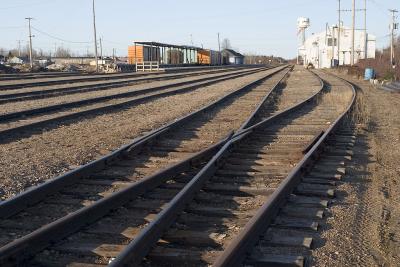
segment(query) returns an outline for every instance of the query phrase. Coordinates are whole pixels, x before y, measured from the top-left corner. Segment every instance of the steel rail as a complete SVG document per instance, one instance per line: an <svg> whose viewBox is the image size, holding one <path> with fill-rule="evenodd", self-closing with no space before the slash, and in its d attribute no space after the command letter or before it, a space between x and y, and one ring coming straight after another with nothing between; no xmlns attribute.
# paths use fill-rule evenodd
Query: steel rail
<svg viewBox="0 0 400 267"><path fill-rule="evenodd" d="M84 78L91 77L101 78L102 77L121 77L128 76L133 74L136 76L144 76L161 74L174 73L181 73L195 71L219 70L224 69L230 68L231 69L236 68L236 69L252 67L259 67L262 65L243 65L239 66L214 66L192 67L168 68L160 69L160 71L146 72L129 72L107 73L100 73L78 72L80 71L72 72L56 72L50 71L46 72L26 73L0 74L0 81L15 80L27 79L28 80L47 78L60 77L69 77L74 76L78 77L80 76Z"/></svg>
<svg viewBox="0 0 400 267"><path fill-rule="evenodd" d="M314 164L320 153L322 153L328 138L333 135L335 131L340 125L340 124L350 112L355 102L356 96L356 92L354 86L346 81L347 84L352 88L353 94L351 102L347 108L323 134L291 172L287 176L250 221L245 225L243 229L234 240L233 239L224 251L217 259L213 266L218 267L227 267L240 266L246 254L256 242L258 238L268 227L272 222L279 210L285 203L288 197L297 185L301 182L301 178L305 171L309 169Z"/></svg>
<svg viewBox="0 0 400 267"><path fill-rule="evenodd" d="M127 92L92 98L81 100L65 103L58 104L37 108L9 113L4 114L0 116L0 122L4 122L24 116L30 116L63 109L79 107L84 105L93 104L115 99L122 98L130 97L142 94L154 92L171 88L176 87L205 82L205 84L219 82L233 77L236 75L246 75L261 71L264 69L258 69L256 70L252 70L236 73L221 74L215 77L206 77L190 81L177 82L177 83L136 90ZM202 83L201 86L205 86Z"/></svg>
<svg viewBox="0 0 400 267"><path fill-rule="evenodd" d="M247 84L236 91L228 93L213 102L202 108L180 118L162 127L152 131L144 136L135 139L130 143L123 146L112 153L69 172L54 179L52 179L40 185L35 186L16 196L10 199L0 203L0 218L6 218L15 214L28 206L38 202L43 199L47 195L56 191L65 186L73 183L80 178L94 171L101 169L115 161L120 157L125 155L128 151L139 150L148 142L160 136L161 134L174 129L193 118L197 115L210 109L216 106L230 98L250 88L256 84L266 79L283 70L286 67L282 67L263 77Z"/></svg>
<svg viewBox="0 0 400 267"><path fill-rule="evenodd" d="M126 74L104 75L94 75L94 76L75 79L68 79L48 81L38 82L26 83L12 84L4 85L0 85L0 91L8 90L12 90L24 88L29 87L38 87L42 86L55 85L75 83L84 82L99 81L103 81L116 79L121 78L121 79L128 78L134 78L140 76L144 76L151 75L151 73L147 74L147 73L143 74L131 73L126 73ZM158 73L153 73L156 74L160 74ZM219 69L215 70L218 71Z"/></svg>
<svg viewBox="0 0 400 267"><path fill-rule="evenodd" d="M76 79L66 79L60 80L46 81L40 82L38 81L30 83L9 84L5 85L0 85L0 91L21 89L28 87L38 87L43 86L56 85L67 84L84 82L99 81L103 81L115 79L119 78L120 77L105 76L99 77L95 77L91 76L91 77L80 78ZM131 78L129 77L136 78L134 77L138 75L134 73L132 74L121 75L121 78Z"/></svg>
<svg viewBox="0 0 400 267"><path fill-rule="evenodd" d="M94 204L81 209L57 220L35 231L0 248L0 264L8 266L13 264L33 255L36 252L42 249L53 242L68 235L82 227L94 221L108 213L111 210L119 206L144 192L159 185L172 175L187 170L194 161L214 155L230 138L232 133L227 138L195 155L187 159L131 185L131 186L100 200ZM151 139L173 128L166 126L149 135L146 140L142 140L136 143L134 149L130 146L125 146L121 153L123 154L130 153L132 149L138 150L138 147L142 146ZM261 81L281 71L286 68L279 68L276 72L269 74L265 77L257 80L226 96L222 99L227 100L227 97L232 96L252 87ZM7 210L1 210L1 213L10 211L14 211L12 206L8 206ZM195 115L191 114L182 118L186 120L190 119ZM16 209L22 204L13 202ZM221 99L211 104L213 106L220 103ZM32 197L25 198L25 202L32 200ZM114 157L108 160L114 161L116 156L114 152ZM206 107L200 110L204 111L209 108ZM177 125L178 121L171 124ZM91 171L86 170L85 174ZM286 76L287 72L283 74Z"/></svg>
<svg viewBox="0 0 400 267"><path fill-rule="evenodd" d="M240 128L239 128L237 132L239 132L251 126L251 123L255 120L257 112L258 114L269 97L270 98L274 91L271 90L263 99L257 107L249 117L245 123L244 122ZM274 86L275 89L279 84L281 84L283 80L288 76L284 75ZM289 71L293 70L294 66L292 66L286 73L286 75Z"/></svg>
<svg viewBox="0 0 400 267"><path fill-rule="evenodd" d="M250 127L243 129L243 125L247 124L252 120L247 120L240 128L242 130L234 134L232 137L215 155L187 185L167 204L166 208L162 210L150 224L144 228L128 246L110 264L111 267L133 266L138 266L151 249L159 239L163 233L173 222L178 214L183 211L187 203L193 199L195 193L199 191L208 180L217 170L223 157L230 153L233 146L256 129L272 124L277 120L296 111L300 108L312 101L315 101L318 95L322 93L324 85L320 78L321 85L320 90L309 98L302 102L293 106ZM252 118L257 114L253 113ZM256 109L259 110L260 106Z"/></svg>
<svg viewBox="0 0 400 267"><path fill-rule="evenodd" d="M71 87L65 88L59 88L46 90L32 91L22 92L18 93L4 94L0 94L0 104L4 103L17 102L35 99L40 99L58 96L63 95L68 95L88 92L99 91L103 91L112 88L116 88L156 81L164 81L181 78L193 76L200 76L210 74L214 74L223 73L231 71L237 71L241 69L233 70L235 69L224 69L222 70L202 72L194 72L178 74L168 74L164 76L159 76L147 78L129 79L118 81L113 81L105 83L101 83L86 85L79 85Z"/></svg>
<svg viewBox="0 0 400 267"><path fill-rule="evenodd" d="M242 77L250 74L247 73L241 73L231 76L223 77L216 80L207 81L200 84L197 84L182 88L165 92L158 93L138 98L131 100L121 102L116 104L112 104L104 106L71 113L47 119L41 120L27 124L14 127L3 130L0 130L0 136L5 136L4 140L9 140L13 138L13 134L18 134L26 130L31 130L35 128L41 127L50 123L54 123L62 121L70 120L78 117L102 113L110 111L114 111L117 109L123 108L134 104L138 104L162 97L188 92L204 86L212 85L212 84L224 81L229 79ZM255 72L261 72L261 70ZM25 132L23 134L27 135Z"/></svg>
<svg viewBox="0 0 400 267"><path fill-rule="evenodd" d="M75 232L81 228L94 222L108 213L112 210L117 208L131 200L138 197L147 191L155 188L163 183L172 176L187 171L196 162L211 156L223 145L229 140L232 133L226 138L214 145L188 158L141 180L115 193L108 197L103 198L91 205L80 209L42 227L0 248L0 266L13 266L26 259L31 257L51 244Z"/></svg>
<svg viewBox="0 0 400 267"><path fill-rule="evenodd" d="M41 72L43 73L39 73L33 74L29 73L28 75L24 75L20 73L15 75L9 74L0 74L0 82L3 81L18 80L22 79L31 80L43 78L63 77L79 76L81 73L80 77L84 75L84 73L74 72Z"/></svg>

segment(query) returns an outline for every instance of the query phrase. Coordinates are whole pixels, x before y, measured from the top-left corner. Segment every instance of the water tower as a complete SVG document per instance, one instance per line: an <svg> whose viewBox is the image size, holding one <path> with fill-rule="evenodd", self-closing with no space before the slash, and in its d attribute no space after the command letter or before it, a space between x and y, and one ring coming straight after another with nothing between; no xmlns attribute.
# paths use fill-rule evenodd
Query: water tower
<svg viewBox="0 0 400 267"><path fill-rule="evenodd" d="M304 45L305 43L305 32L308 27L310 27L310 18L300 17L297 19L298 35L300 34L301 42L298 48L297 63L298 65L300 62L299 58L301 57L304 65L306 62L306 53Z"/></svg>
<svg viewBox="0 0 400 267"><path fill-rule="evenodd" d="M301 45L304 45L305 41L305 32L308 27L310 27L310 19L308 18L303 17L299 17L297 21L298 33L300 34L301 38Z"/></svg>

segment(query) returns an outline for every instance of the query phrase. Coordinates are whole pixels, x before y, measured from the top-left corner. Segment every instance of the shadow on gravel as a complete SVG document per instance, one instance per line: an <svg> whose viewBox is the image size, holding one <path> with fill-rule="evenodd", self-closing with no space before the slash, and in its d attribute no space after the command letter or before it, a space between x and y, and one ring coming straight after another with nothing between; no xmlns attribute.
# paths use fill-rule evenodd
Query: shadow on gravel
<svg viewBox="0 0 400 267"><path fill-rule="evenodd" d="M364 134L356 134L356 142L352 150L354 154L350 162L347 160L345 164L346 168L346 172L345 174L335 187L335 197L331 202L330 207L354 205L346 200L349 196L347 192L340 189L340 185L350 184L354 185L353 188L356 188L356 195L360 196L363 195L367 188L369 182L366 178L371 174L367 170L367 166L371 161L371 156L369 153L369 146ZM332 213L329 209L324 219L320 220L320 228L318 232L313 235L314 240L313 245L314 243L313 249L323 247L326 243L327 239L322 237L323 233L332 228L332 224L326 219L332 216ZM358 209L358 213L355 218L361 218L363 215L363 209ZM316 262L310 257L310 266ZM331 257L335 258L340 256L334 254L333 250ZM357 224L357 220L353 222ZM312 255L310 251L308 255ZM334 236L329 238L335 238Z"/></svg>
<svg viewBox="0 0 400 267"><path fill-rule="evenodd" d="M66 204L72 210L81 208L90 203L100 199L164 168L171 164L205 148L210 145L209 138L199 139L199 129L205 125L228 105L232 104L237 98L232 96L222 104L205 113L200 114L187 124L174 132L168 133L147 145L137 153L133 154L117 163L95 173L82 178L78 183L63 189L60 194L53 196L54 203L60 206ZM184 171L175 177L166 177L151 189L140 195L133 197L134 200L127 203L78 233L67 240L62 241L55 245L56 250L66 253L71 252L84 255L104 261L104 254L107 250L109 244L120 245L119 249L131 241L139 230L134 228L143 228L158 213L162 210L163 206L175 196L179 191L199 170L206 162L200 162L199 167L195 165L193 169ZM61 210L53 214L54 217L61 217L67 214ZM189 145L185 143L194 139L197 140ZM247 93L245 92L240 93L239 97ZM64 263L72 263L73 259ZM44 260L39 257L38 261Z"/></svg>
<svg viewBox="0 0 400 267"><path fill-rule="evenodd" d="M147 265L158 264L163 266L163 261L171 262L171 258L177 257L176 264L184 262L191 266L206 266L214 261L217 255L213 251L222 251L232 238L234 238L264 203L283 179L287 176L289 171L303 156L300 151L297 155L291 149L275 152L269 148L278 138L280 131L293 120L310 112L316 105L309 105L300 110L292 117L279 122L267 128L257 130L239 144L235 145L227 156L223 158L218 169L206 183L201 191L196 194L193 201L187 206L183 214L179 215L172 227L163 235L162 240L167 242L159 242L147 259ZM265 164L261 161L267 159L270 163ZM184 237L176 234L180 232L185 233ZM253 252L257 253L258 245L256 245ZM274 158L278 163L274 165Z"/></svg>

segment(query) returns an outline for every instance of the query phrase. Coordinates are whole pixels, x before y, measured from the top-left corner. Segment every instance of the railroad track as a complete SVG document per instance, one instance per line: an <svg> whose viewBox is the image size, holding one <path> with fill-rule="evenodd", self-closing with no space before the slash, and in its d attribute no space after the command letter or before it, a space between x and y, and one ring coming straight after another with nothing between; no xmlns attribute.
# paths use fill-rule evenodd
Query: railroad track
<svg viewBox="0 0 400 267"><path fill-rule="evenodd" d="M180 162L140 183L126 191L124 195L114 194L97 207L97 211L92 210L74 219L68 216L57 227L47 226L40 229L40 235L35 237L28 235L0 249L0 258L3 265L15 263L16 258L23 259L33 255L36 247L56 243L48 249L37 255L26 264L30 266L45 266L65 265L71 263L82 266L106 265L110 260L112 266L139 264L155 266L199 265L234 266L241 263L254 244L270 224L270 220L279 210L292 190L297 186L304 171L310 169L310 163L327 139L339 125L352 102L353 90L346 84L334 84L331 77L325 76L325 80L330 80L330 89L318 92L307 100L265 119L257 113L266 111L265 105L273 94L266 96L236 134L225 139L197 155L189 161ZM104 174L109 178L118 175L105 170L91 179L104 181ZM67 233L71 233L84 226L88 226L60 242L55 242ZM255 265L263 262L253 262L249 259L245 263ZM304 191L316 191L322 188L308 188ZM11 212L14 208L10 206L2 211ZM105 217L93 224L87 225L105 215ZM325 130L324 134L318 133L321 129ZM213 155L212 161L207 160ZM33 201L28 198L26 202Z"/></svg>
<svg viewBox="0 0 400 267"><path fill-rule="evenodd" d="M325 186L330 177L321 176L307 184L308 173L331 136L341 123L355 99L355 91L350 85L336 78L319 73L329 84L321 94L273 116L235 134L187 185L182 186L179 192L149 224L138 232L132 241L122 246L113 245L117 242L103 243L90 251L103 256L116 257L111 262L111 266L265 266L300 266L304 263L299 255L293 256L292 250L294 245L304 246L307 242L291 237L290 231L280 232L268 227L273 223L289 228L308 224L302 220L306 215L310 218L321 216L321 211L311 205L320 203L311 197L318 193L328 197L332 192ZM279 253L270 247L279 246L286 247L286 254ZM67 247L77 241L72 238L59 246ZM313 167L323 174L327 167L323 165ZM290 217L285 220L274 219L278 213ZM295 189L295 200L288 200ZM69 253L76 253L72 248Z"/></svg>
<svg viewBox="0 0 400 267"><path fill-rule="evenodd" d="M114 112L130 106L142 103L162 97L188 92L207 86L231 79L237 78L263 71L265 69L256 69L222 74L211 77L204 77L194 80L175 83L163 86L159 86L122 93L99 97L72 102L37 108L0 115L0 136L4 136L3 140L9 140L22 134L27 135L31 134L35 130L41 130L43 126L50 127L56 127L57 124L62 122L64 124L68 121L85 116L93 116L107 112ZM274 72L279 70L285 67L280 67L270 70Z"/></svg>
<svg viewBox="0 0 400 267"><path fill-rule="evenodd" d="M132 74L121 76L114 75L113 78L101 83L95 82L88 84L71 86L70 83L83 83L86 81L82 81L66 83L64 87L52 88L47 88L44 86L40 86L39 88L27 86L22 90L18 90L16 93L14 88L10 93L3 91L0 95L0 104L38 99L42 99L66 95L79 94L79 93L103 91L113 88L117 88L146 83L157 81L164 81L211 74L226 73L224 72L235 71L231 68L226 68L226 69L203 71L199 71L180 74L159 74L148 77L151 74L145 75ZM124 76L128 76L128 80ZM1 90L1 84L0 86L0 92Z"/></svg>
<svg viewBox="0 0 400 267"><path fill-rule="evenodd" d="M92 82L96 82L121 79L120 80L126 79L144 79L149 78L152 76L157 76L161 75L163 76L172 74L158 73L146 73L140 74L136 73L126 73L99 75L100 74L95 75L79 77L70 77L66 79L52 79L52 78L36 81L21 82L17 83L13 81L9 82L0 82L0 91L9 91L30 88L49 86L64 85L62 84L70 85L75 83ZM223 72L228 70L237 69L242 69L242 67L238 68L227 68L219 69L205 70L193 71L194 73L199 72Z"/></svg>
<svg viewBox="0 0 400 267"><path fill-rule="evenodd" d="M53 242L70 234L85 225L98 219L131 198L139 199L142 193L152 191L156 194L164 195L167 199L172 197L176 189L164 186L175 177L188 178L198 170L228 139L222 136L239 127L241 122L246 121L243 125L247 126L250 121L245 118L258 112L251 113L255 109L260 110L261 104L267 101L272 91L277 89L280 83L287 73L288 68L273 71L269 75L250 83L242 88L226 95L208 106L162 128L158 129L105 157L26 192L10 200L0 204L0 215L3 219L0 223L1 238L0 261L5 264L22 259L22 255L29 256ZM52 241L48 240L43 243L42 237L51 237ZM26 242L36 245L29 248L25 247ZM19 251L16 259L15 251Z"/></svg>
<svg viewBox="0 0 400 267"><path fill-rule="evenodd" d="M18 80L25 79L39 79L43 78L64 77L68 77L80 75L84 75L83 73L75 72L44 72L42 73L27 73L7 74L0 74L0 81Z"/></svg>
<svg viewBox="0 0 400 267"><path fill-rule="evenodd" d="M356 140L354 127L350 124L344 123L336 130L335 135L327 138L325 143L323 152L315 163L313 167L303 174L301 180L285 203L269 225L267 229L262 231L260 236L253 247L249 250L243 260L243 264L247 266L270 266L285 265L302 267L311 265L311 253L314 246L321 238L319 231L320 225L324 223L328 208L334 200L336 187L346 172L346 166L352 157L352 148ZM226 263L221 266L232 266Z"/></svg>

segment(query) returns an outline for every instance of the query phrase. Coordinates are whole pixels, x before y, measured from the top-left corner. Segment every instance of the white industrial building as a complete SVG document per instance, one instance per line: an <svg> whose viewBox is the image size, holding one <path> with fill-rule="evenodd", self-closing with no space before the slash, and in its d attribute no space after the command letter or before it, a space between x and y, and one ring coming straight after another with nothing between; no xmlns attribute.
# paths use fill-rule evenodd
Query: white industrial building
<svg viewBox="0 0 400 267"><path fill-rule="evenodd" d="M342 26L340 28L340 38L338 38L339 29L336 25L331 27L326 27L325 31L319 33L313 34L304 41L303 45L300 45L298 53L303 62L303 64L307 66L311 63L316 68L329 68L333 66L351 64L351 51L352 45L351 28ZM366 58L375 58L376 42L376 37L361 30L355 30L354 47L354 63L357 63L359 59L364 59L366 54ZM338 54L338 46L340 50Z"/></svg>

